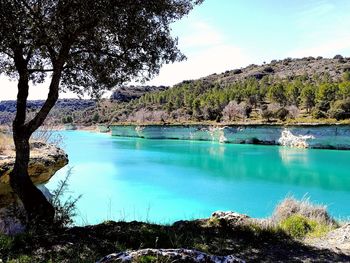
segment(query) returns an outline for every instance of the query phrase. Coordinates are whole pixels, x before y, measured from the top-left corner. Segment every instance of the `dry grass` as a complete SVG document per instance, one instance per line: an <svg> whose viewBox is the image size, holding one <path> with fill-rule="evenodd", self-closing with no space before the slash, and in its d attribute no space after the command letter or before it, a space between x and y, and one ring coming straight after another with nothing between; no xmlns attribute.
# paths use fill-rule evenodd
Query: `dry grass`
<svg viewBox="0 0 350 263"><path fill-rule="evenodd" d="M303 198L302 200L298 200L292 197L287 197L277 205L274 212L272 216L273 221L280 222L294 215L300 215L306 218L317 221L317 222L327 224L333 225L337 225L336 221L330 216L325 205L317 205L310 202L309 198Z"/></svg>
<svg viewBox="0 0 350 263"><path fill-rule="evenodd" d="M13 149L13 142L12 138L9 134L1 132L0 133L0 154L2 154L9 150Z"/></svg>

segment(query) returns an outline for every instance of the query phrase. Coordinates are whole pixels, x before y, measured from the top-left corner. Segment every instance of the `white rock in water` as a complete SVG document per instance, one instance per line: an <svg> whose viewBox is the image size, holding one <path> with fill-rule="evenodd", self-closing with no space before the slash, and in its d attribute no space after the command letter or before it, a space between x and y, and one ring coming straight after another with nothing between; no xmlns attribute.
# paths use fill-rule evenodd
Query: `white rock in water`
<svg viewBox="0 0 350 263"><path fill-rule="evenodd" d="M311 139L315 139L315 137L311 135L294 135L287 129L286 129L282 131L281 136L278 141L280 145L285 146L293 147L298 148L308 148L309 146L308 142L307 141Z"/></svg>

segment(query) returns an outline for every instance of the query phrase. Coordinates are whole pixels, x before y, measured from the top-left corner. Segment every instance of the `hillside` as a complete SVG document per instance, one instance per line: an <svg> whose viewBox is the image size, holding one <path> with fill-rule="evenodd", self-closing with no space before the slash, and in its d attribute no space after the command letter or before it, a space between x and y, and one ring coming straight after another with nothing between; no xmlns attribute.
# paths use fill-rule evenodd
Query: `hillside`
<svg viewBox="0 0 350 263"><path fill-rule="evenodd" d="M257 65L252 64L247 67L239 69L229 70L220 74L215 74L202 78L203 81L216 82L223 84L230 84L251 78L254 78L260 80L265 76L271 76L275 78L292 80L302 76L312 80L315 80L323 76L328 75L332 81L336 81L342 78L343 72L350 71L350 58L345 58L340 55L336 55L333 59L318 57L317 58L311 57L297 59L288 58L281 60L272 60L269 64Z"/></svg>
<svg viewBox="0 0 350 263"><path fill-rule="evenodd" d="M147 93L154 92L163 91L169 88L170 87L162 86L137 86L131 85L133 86L122 86L118 87L115 89L110 97L113 100L119 102L128 102L134 99L136 99L146 94Z"/></svg>
<svg viewBox="0 0 350 263"><path fill-rule="evenodd" d="M350 59L338 55L331 59L319 57L315 58L311 57L296 59L288 58L281 60L276 60L260 65L250 65L244 68L229 70L219 74L214 74L195 80L187 80L171 87L161 86L122 86L116 88L109 99L103 99L99 101L66 99L59 101L51 113L49 122L55 125L70 122L82 125L91 125L97 123L189 123L196 122L237 123L288 122L297 123L304 122L333 123L350 118ZM2 101L0 105L0 123L10 123L13 118L15 107L15 101ZM42 101L29 101L29 107L33 112L42 105Z"/></svg>
<svg viewBox="0 0 350 263"><path fill-rule="evenodd" d="M228 123L237 122L263 122L296 120L324 122L321 119L331 122L350 118L350 59L338 55L331 59L319 57L315 58L311 57L296 59L289 58L261 65L251 65L245 68L230 70L220 74L215 74L195 80L184 81L166 90L157 92L147 93L139 98L123 104L114 105L114 122L143 123L161 123L208 122L212 121Z"/></svg>
<svg viewBox="0 0 350 263"><path fill-rule="evenodd" d="M71 115L75 112L85 111L96 106L96 102L94 100L72 99L59 99L50 114L51 119L59 121L67 115ZM13 120L16 109L16 100L7 100L5 101L0 101L0 124L9 124ZM29 113L35 111L39 110L42 106L44 102L43 100L30 100L27 104L28 110L29 108Z"/></svg>

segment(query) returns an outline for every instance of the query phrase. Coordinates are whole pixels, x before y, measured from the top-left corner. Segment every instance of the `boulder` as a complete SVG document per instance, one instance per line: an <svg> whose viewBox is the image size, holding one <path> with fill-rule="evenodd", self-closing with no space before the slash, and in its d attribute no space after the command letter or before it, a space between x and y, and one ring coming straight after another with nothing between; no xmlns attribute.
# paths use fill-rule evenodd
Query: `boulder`
<svg viewBox="0 0 350 263"><path fill-rule="evenodd" d="M31 150L31 156L28 171L31 179L34 184L41 184L47 182L57 171L63 167L68 164L68 157L66 153L61 149L55 146L39 142L34 142L30 144ZM15 160L15 153L13 152L6 155L5 157L3 154L0 158L0 208L6 206L12 202L13 202L14 198L11 188L9 184L9 175L13 168Z"/></svg>
<svg viewBox="0 0 350 263"><path fill-rule="evenodd" d="M251 221L252 221L250 217L244 214L240 214L235 212L228 211L226 212L220 211L216 211L211 215L211 219L218 219L221 224L224 223L227 225L232 226L245 225L243 224L251 223Z"/></svg>

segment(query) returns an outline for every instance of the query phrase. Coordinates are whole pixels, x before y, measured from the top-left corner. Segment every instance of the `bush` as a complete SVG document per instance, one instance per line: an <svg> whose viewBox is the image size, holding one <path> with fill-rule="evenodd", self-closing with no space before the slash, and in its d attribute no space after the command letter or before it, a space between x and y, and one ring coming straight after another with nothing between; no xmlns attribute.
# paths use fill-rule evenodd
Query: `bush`
<svg viewBox="0 0 350 263"><path fill-rule="evenodd" d="M318 222L315 220L310 219L298 214L295 214L282 221L279 226L288 234L293 237L299 239L307 237L313 238L314 237L321 237L325 235L330 231L336 227L334 226L329 224Z"/></svg>
<svg viewBox="0 0 350 263"><path fill-rule="evenodd" d="M310 203L308 199L304 199L299 201L291 197L283 200L276 208L272 217L274 223L280 228L288 234L295 238L314 237L318 237L322 236L326 234L330 231L338 226L338 224L328 213L325 206L317 205Z"/></svg>
<svg viewBox="0 0 350 263"><path fill-rule="evenodd" d="M288 218L293 215L298 214L310 219L327 224L338 225L335 221L329 214L327 211L326 206L312 204L309 199L305 198L301 200L297 200L292 197L288 197L279 203L275 209L273 216L274 221L280 222Z"/></svg>
<svg viewBox="0 0 350 263"><path fill-rule="evenodd" d="M276 114L274 114L277 119L278 117L278 119L283 121L286 120L287 116L288 116L289 112L286 108L283 107L281 108L274 113Z"/></svg>
<svg viewBox="0 0 350 263"><path fill-rule="evenodd" d="M330 116L333 118L338 119L336 120L349 119L350 117L350 99L345 99L347 100L339 100L334 103L331 108L329 112Z"/></svg>
<svg viewBox="0 0 350 263"><path fill-rule="evenodd" d="M52 197L50 201L53 206L55 210L54 227L57 228L61 228L72 225L73 221L73 217L76 216L76 204L81 197L81 196L74 198L70 197L64 201L62 201L63 196L68 192L68 182L70 177L72 173L72 169L69 169L67 173L65 178L58 183L58 187L52 193Z"/></svg>
<svg viewBox="0 0 350 263"><path fill-rule="evenodd" d="M286 232L293 237L298 238L304 238L312 229L312 225L310 224L310 220L303 216L297 214L289 217L285 219L280 223L280 227Z"/></svg>
<svg viewBox="0 0 350 263"><path fill-rule="evenodd" d="M314 109L312 112L313 119L314 118L318 119L325 118L327 117L327 114L324 112L318 109Z"/></svg>

